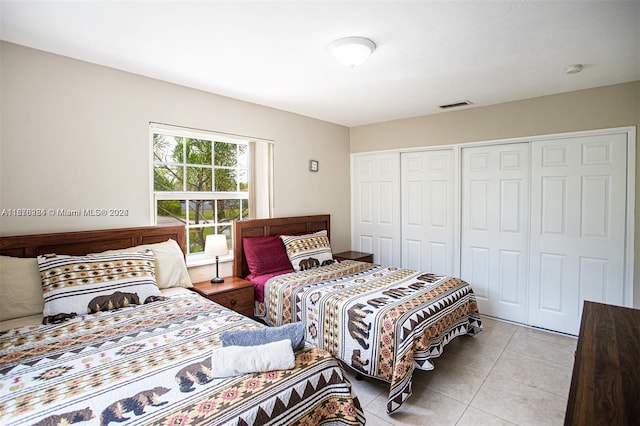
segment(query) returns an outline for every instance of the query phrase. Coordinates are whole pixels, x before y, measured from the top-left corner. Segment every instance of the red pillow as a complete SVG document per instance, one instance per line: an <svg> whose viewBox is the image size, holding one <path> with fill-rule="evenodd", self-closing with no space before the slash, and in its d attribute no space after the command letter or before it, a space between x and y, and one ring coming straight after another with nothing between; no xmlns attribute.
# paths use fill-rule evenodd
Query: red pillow
<svg viewBox="0 0 640 426"><path fill-rule="evenodd" d="M287 255L285 247L279 236L268 236L264 237L255 237L243 238L243 245L245 257L247 264L252 275L263 275L287 269L292 269L292 266Z"/></svg>

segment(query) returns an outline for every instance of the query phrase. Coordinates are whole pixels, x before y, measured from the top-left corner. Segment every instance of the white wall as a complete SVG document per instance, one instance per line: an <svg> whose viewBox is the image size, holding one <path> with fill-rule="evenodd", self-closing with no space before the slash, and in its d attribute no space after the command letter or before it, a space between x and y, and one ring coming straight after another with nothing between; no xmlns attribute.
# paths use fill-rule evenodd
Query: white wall
<svg viewBox="0 0 640 426"><path fill-rule="evenodd" d="M275 141L275 216L330 213L332 221L332 245L336 251L349 250L350 241L349 129L343 126L204 92L8 43L0 42L0 105L1 109L0 154L0 210L26 208L62 209L111 208L128 209L128 217L22 217L0 216L0 236L148 225L151 215L149 175L150 165L148 125L151 121L261 138ZM320 171L314 174L308 171L309 158L320 162ZM230 264L221 272L230 274Z"/></svg>

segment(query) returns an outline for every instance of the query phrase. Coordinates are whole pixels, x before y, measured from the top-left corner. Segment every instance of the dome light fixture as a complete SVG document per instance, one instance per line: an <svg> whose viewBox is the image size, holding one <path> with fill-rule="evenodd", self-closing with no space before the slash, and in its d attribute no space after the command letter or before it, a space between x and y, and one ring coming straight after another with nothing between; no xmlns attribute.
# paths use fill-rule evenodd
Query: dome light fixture
<svg viewBox="0 0 640 426"><path fill-rule="evenodd" d="M335 41L329 45L329 50L338 62L349 67L353 68L361 64L372 54L376 47L375 43L369 39L361 37L346 37Z"/></svg>

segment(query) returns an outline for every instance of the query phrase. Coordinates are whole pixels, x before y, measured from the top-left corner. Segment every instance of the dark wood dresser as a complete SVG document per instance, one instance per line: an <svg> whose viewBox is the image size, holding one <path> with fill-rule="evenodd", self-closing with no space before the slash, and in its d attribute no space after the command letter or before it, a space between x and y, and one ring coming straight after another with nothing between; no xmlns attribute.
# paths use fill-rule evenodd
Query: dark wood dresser
<svg viewBox="0 0 640 426"><path fill-rule="evenodd" d="M564 425L640 425L640 310L585 301L584 305Z"/></svg>

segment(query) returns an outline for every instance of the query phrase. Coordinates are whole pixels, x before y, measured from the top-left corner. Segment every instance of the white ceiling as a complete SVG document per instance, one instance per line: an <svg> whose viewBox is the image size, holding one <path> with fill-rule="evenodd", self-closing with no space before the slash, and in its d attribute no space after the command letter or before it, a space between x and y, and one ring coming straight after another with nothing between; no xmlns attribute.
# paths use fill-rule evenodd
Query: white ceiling
<svg viewBox="0 0 640 426"><path fill-rule="evenodd" d="M0 0L0 38L7 41L175 83L348 126L353 126L442 112L437 106L469 99L474 105L469 108L612 84L640 80L640 0L629 1L315 1L51 1ZM378 44L375 53L361 66L351 70L335 62L326 49L333 40L348 36L365 36ZM580 74L566 75L565 69L576 62L585 65Z"/></svg>

